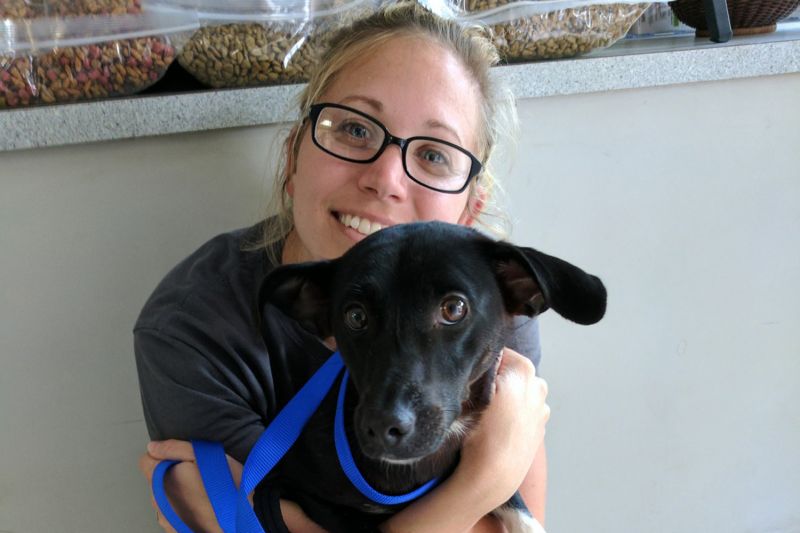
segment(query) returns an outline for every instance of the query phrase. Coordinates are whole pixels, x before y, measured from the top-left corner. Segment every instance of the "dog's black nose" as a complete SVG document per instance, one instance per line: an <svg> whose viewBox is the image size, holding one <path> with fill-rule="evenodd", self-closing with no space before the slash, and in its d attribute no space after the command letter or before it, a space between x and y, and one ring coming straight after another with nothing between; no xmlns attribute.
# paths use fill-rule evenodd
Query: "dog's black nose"
<svg viewBox="0 0 800 533"><path fill-rule="evenodd" d="M366 423L365 432L369 440L387 450L390 450L402 444L404 440L413 432L415 423L415 417L413 413L410 409L399 407L389 412L385 411L377 412L372 415L367 417L368 422Z"/></svg>

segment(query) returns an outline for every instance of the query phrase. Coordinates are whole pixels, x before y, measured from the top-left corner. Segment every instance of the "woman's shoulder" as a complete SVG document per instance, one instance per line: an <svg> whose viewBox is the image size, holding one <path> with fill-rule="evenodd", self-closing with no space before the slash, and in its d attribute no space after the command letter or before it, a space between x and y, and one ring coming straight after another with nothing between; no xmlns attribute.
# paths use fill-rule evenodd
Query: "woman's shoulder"
<svg viewBox="0 0 800 533"><path fill-rule="evenodd" d="M274 267L264 249L252 247L252 243L256 240L261 227L259 224L219 234L206 242L171 269L156 287L143 307L136 324L136 328L151 328L160 330L166 328L180 315L189 315L195 319L207 316L208 320L223 316L229 321L238 318L250 318L258 285L265 274Z"/></svg>

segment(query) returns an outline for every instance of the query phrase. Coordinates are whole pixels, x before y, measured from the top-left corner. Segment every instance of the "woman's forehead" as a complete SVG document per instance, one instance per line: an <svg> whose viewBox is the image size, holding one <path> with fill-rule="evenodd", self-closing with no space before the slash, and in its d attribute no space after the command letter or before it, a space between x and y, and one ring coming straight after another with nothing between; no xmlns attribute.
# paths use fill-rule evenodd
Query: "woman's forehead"
<svg viewBox="0 0 800 533"><path fill-rule="evenodd" d="M321 101L329 101L349 105L372 115L384 122L393 133L403 136L430 135L453 139L473 150L479 124L481 94L476 82L458 57L450 50L429 38L404 35L392 37L369 50L369 54L356 58L340 70L329 87L321 97ZM412 128L411 132L393 130L398 128Z"/></svg>

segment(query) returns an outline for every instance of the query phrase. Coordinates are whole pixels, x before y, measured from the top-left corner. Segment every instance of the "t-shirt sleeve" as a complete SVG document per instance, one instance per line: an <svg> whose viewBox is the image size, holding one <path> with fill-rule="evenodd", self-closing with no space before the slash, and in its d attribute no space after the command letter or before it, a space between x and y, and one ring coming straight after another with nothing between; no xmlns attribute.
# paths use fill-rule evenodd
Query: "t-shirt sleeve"
<svg viewBox="0 0 800 533"><path fill-rule="evenodd" d="M507 347L512 349L527 357L532 361L538 372L542 354L539 333L539 325L536 317L531 318L526 316L515 316L513 326L509 338L506 343Z"/></svg>
<svg viewBox="0 0 800 533"><path fill-rule="evenodd" d="M222 442L228 454L242 463L264 429L269 400L265 392L255 393L236 369L228 367L216 357L212 357L201 348L154 328L141 327L134 330L134 346L145 420L151 438L158 440L171 438L184 440L202 439Z"/></svg>

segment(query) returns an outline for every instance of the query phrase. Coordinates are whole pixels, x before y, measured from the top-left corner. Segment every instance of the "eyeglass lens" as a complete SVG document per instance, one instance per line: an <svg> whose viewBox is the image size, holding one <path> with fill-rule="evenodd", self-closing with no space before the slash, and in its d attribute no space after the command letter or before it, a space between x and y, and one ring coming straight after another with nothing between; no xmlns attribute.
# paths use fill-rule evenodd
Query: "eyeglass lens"
<svg viewBox="0 0 800 533"><path fill-rule="evenodd" d="M382 148L386 135L384 128L376 122L360 114L345 109L334 107L324 107L318 116L314 133L317 141L324 149L339 157L355 161L368 161L374 158ZM408 174L416 180L437 189L454 191L461 189L468 178L472 163L470 156L454 147L434 140L417 138L410 141L405 150L405 167Z"/></svg>

